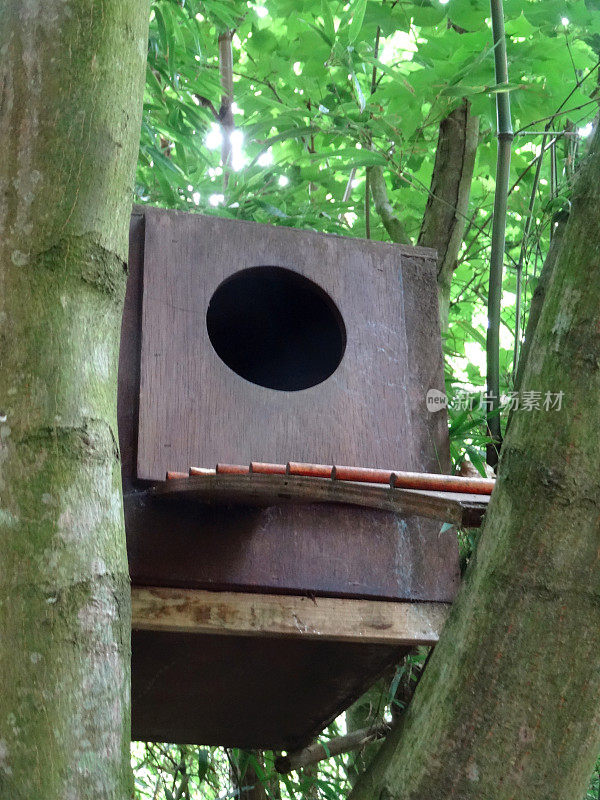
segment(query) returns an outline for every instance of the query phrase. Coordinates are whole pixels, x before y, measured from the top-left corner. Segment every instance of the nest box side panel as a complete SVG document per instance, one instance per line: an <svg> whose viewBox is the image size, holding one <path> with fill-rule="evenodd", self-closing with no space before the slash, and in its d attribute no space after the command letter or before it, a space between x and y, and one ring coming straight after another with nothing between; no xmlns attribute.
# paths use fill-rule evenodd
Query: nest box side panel
<svg viewBox="0 0 600 800"><path fill-rule="evenodd" d="M440 534L441 523L429 525L428 521L411 518L401 519L393 514L353 507L318 505L256 507L236 506L200 506L195 503L183 503L174 511L173 505L138 492L125 495L128 554L132 582L137 585L224 590L301 593L348 597L447 602L453 599L458 586L458 571L455 534L450 530Z"/></svg>
<svg viewBox="0 0 600 800"><path fill-rule="evenodd" d="M402 257L403 308L409 355L408 364L408 378L406 387L409 422L414 450L414 470L435 473L449 473L451 468L449 444L447 412L444 408L433 413L426 409L426 394L431 388L445 391L443 359L441 344L436 274L438 261L431 259L424 263L423 259L405 251Z"/></svg>
<svg viewBox="0 0 600 800"><path fill-rule="evenodd" d="M122 321L119 357L117 407L119 444L124 492L126 496L135 484L137 472L137 438L139 403L142 299L142 288L145 218L144 211L135 209L130 220L128 267L128 276Z"/></svg>

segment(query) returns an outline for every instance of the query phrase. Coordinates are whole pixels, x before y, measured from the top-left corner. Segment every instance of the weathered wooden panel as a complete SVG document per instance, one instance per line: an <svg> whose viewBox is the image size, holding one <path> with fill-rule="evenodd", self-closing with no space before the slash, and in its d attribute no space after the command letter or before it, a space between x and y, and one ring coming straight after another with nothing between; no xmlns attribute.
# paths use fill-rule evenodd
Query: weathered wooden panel
<svg viewBox="0 0 600 800"><path fill-rule="evenodd" d="M418 516L466 527L479 527L491 496L487 494L455 492L439 490L422 490L395 488L356 482L278 474L274 475L251 473L247 474L220 474L172 478L153 487L153 495L170 501L174 510L183 501L193 501L201 504L220 505L233 503L261 507L276 505L328 503L390 511L402 516ZM420 477L425 477L425 473L416 473Z"/></svg>
<svg viewBox="0 0 600 800"><path fill-rule="evenodd" d="M140 364L142 325L142 292L145 218L142 211L134 211L130 221L128 276L121 331L118 378L118 430L124 493L130 492L137 481L137 441L139 406Z"/></svg>
<svg viewBox="0 0 600 800"><path fill-rule="evenodd" d="M450 531L441 532L442 523L414 518L401 518L387 512L329 504L274 506L262 508L246 506L205 506L183 500L174 510L172 503L159 500L150 493L136 492L124 496L130 570L134 584L214 589L234 589L408 600L452 601L458 585L458 570L455 535Z"/></svg>
<svg viewBox="0 0 600 800"><path fill-rule="evenodd" d="M398 662L405 651L401 648L381 645L227 636L217 636L133 630L132 639L132 735L134 739L180 743L216 744L233 747L292 750L305 745L350 704L389 666Z"/></svg>
<svg viewBox="0 0 600 800"><path fill-rule="evenodd" d="M439 603L408 603L344 599L324 597L315 598L235 592L213 592L154 587L132 587L132 629L137 630L149 630L167 632L312 639L343 642L361 642L366 644L409 645L434 645L437 641L451 605Z"/></svg>
<svg viewBox="0 0 600 800"><path fill-rule="evenodd" d="M443 388L437 315L434 260L431 251L196 215L150 210L146 213L138 464L138 478L162 480L167 470L187 470L189 466L213 466L216 462L247 463L251 460L281 463L290 460L427 471L436 465L434 439L443 440L444 413L429 415L424 404L427 388ZM247 381L223 363L212 346L205 321L213 292L241 270L261 266L281 266L318 284L339 310L346 329L346 348L341 362L331 377L317 385L301 391L279 391ZM327 344L318 324L304 342L315 349L314 359ZM282 319L281 329L267 331L285 343L289 328ZM261 300L257 294L244 297L250 308ZM245 331L251 345L259 348L251 328ZM247 349L249 343L240 337L234 346ZM315 322L306 309L306 328Z"/></svg>

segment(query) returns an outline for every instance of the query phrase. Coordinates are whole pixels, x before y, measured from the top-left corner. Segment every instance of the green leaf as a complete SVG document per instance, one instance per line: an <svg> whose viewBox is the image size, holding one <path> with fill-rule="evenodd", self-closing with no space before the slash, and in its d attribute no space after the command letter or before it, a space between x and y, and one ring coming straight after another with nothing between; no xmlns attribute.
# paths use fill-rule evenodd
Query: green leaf
<svg viewBox="0 0 600 800"><path fill-rule="evenodd" d="M380 153L364 149L349 148L317 154L311 155L311 161L318 162L325 160L337 161L339 158L348 166L353 167L379 165L387 165L387 159Z"/></svg>
<svg viewBox="0 0 600 800"><path fill-rule="evenodd" d="M367 0L354 0L352 8L352 18L347 31L348 42L351 44L356 40L361 30L367 4Z"/></svg>
<svg viewBox="0 0 600 800"><path fill-rule="evenodd" d="M527 37L535 33L537 30L527 19L522 12L516 19L508 20L505 25L506 34L510 36L521 37Z"/></svg>
<svg viewBox="0 0 600 800"><path fill-rule="evenodd" d="M453 0L448 9L448 14L453 23L468 31L473 31L485 26L487 18L490 12L488 0Z"/></svg>
<svg viewBox="0 0 600 800"><path fill-rule="evenodd" d="M414 7L410 11L414 25L421 27L437 26L446 16L448 12L448 6L441 4L436 0L432 3L413 3Z"/></svg>
<svg viewBox="0 0 600 800"><path fill-rule="evenodd" d="M360 108L361 113L365 110L366 104L365 98L359 82L357 77L354 71L350 74L352 74L352 78Z"/></svg>
<svg viewBox="0 0 600 800"><path fill-rule="evenodd" d="M168 61L169 59L169 39L166 28L164 17L158 5L155 5L154 10L159 36L159 40L164 58Z"/></svg>
<svg viewBox="0 0 600 800"><path fill-rule="evenodd" d="M329 0L321 0L321 12L324 20L325 32L330 42L333 43L336 35L334 19L332 14Z"/></svg>
<svg viewBox="0 0 600 800"><path fill-rule="evenodd" d="M303 128L291 128L271 137L264 142L264 148L266 149L275 143L291 139L295 139L315 133L319 132L319 128L315 126L308 126Z"/></svg>
<svg viewBox="0 0 600 800"><path fill-rule="evenodd" d="M199 748L197 752L198 764L198 779L201 784L206 777L208 771L209 765L209 757L210 751L205 748Z"/></svg>

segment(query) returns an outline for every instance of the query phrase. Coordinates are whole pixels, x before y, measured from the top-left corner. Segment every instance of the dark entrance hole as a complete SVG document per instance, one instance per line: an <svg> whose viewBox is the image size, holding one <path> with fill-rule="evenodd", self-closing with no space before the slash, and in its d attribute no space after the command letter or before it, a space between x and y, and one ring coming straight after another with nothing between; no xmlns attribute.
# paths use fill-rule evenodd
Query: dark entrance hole
<svg viewBox="0 0 600 800"><path fill-rule="evenodd" d="M330 297L318 285L301 275L280 267L260 266L243 270L226 279L213 294L207 310L207 329L212 346L225 364L243 378L264 387L288 391L302 390L317 385L333 374L343 357L346 341L345 327L340 313Z"/></svg>

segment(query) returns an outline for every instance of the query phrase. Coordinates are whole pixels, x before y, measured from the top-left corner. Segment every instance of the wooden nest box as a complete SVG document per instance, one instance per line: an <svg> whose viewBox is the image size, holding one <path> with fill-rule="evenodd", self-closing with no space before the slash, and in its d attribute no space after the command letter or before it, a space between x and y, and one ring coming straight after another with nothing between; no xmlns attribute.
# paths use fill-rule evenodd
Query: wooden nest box
<svg viewBox="0 0 600 800"><path fill-rule="evenodd" d="M434 643L458 585L458 556L454 532L436 520L343 503L243 502L233 496L207 502L184 490L160 494L166 472L231 463L294 461L446 473L449 465L446 413L427 411L426 392L444 389L437 302L435 254L429 250L318 234L313 232L147 208L135 210L131 223L129 277L122 333L119 380L119 431L122 454L126 528L133 595L133 736L140 739L290 750L304 745L415 643Z"/></svg>

